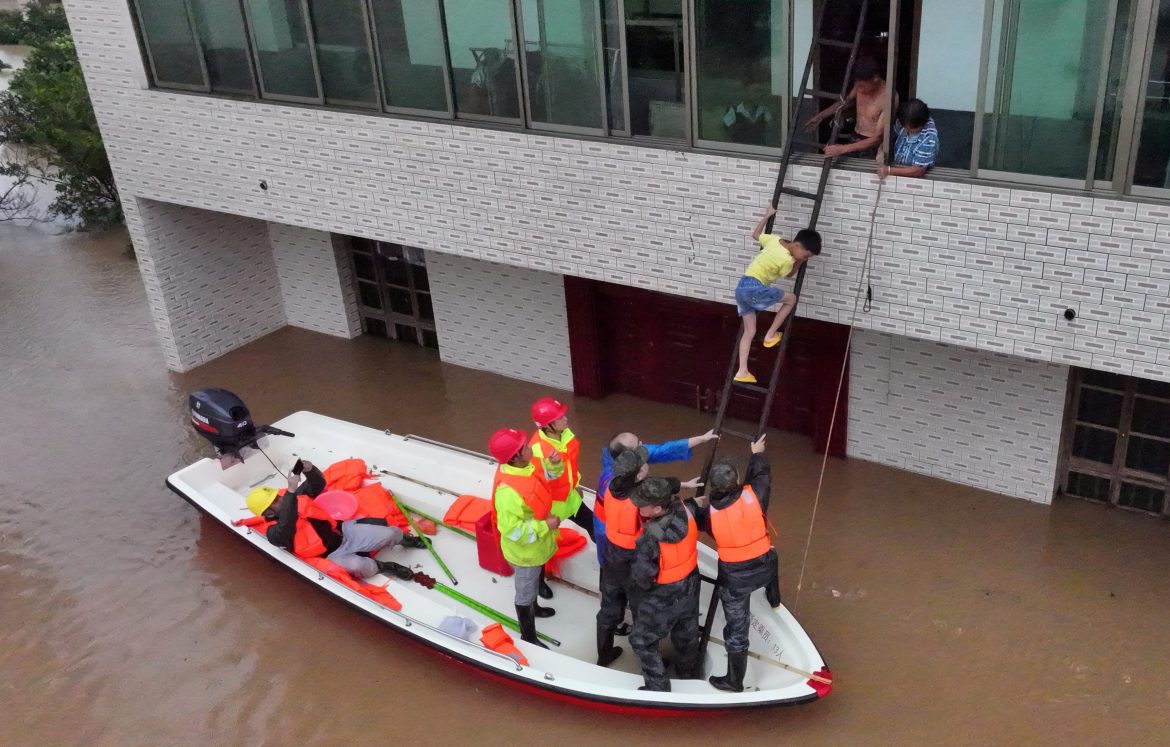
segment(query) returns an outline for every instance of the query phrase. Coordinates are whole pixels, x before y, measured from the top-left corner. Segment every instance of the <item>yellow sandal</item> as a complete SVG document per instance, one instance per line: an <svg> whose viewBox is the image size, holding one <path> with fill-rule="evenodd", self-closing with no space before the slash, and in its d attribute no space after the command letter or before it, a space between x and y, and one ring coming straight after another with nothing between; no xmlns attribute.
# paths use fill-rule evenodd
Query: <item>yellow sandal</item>
<svg viewBox="0 0 1170 747"><path fill-rule="evenodd" d="M775 338L771 339L767 337L763 340L763 346L766 348L772 348L779 344L783 336L783 333L779 333Z"/></svg>

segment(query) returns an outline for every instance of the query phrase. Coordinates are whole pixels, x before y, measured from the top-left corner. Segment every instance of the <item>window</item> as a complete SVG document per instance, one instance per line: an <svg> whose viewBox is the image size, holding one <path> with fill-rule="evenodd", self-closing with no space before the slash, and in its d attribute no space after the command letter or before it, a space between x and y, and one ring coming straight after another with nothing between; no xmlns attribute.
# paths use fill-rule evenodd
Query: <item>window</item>
<svg viewBox="0 0 1170 747"><path fill-rule="evenodd" d="M525 54L524 69L531 121L540 124L601 131L605 127L600 60L600 17L595 0L520 0Z"/></svg>
<svg viewBox="0 0 1170 747"><path fill-rule="evenodd" d="M1134 170L1134 184L1143 187L1170 188L1170 0L1161 0L1158 6L1148 70L1139 104L1142 116L1139 137L1139 144Z"/></svg>
<svg viewBox="0 0 1170 747"><path fill-rule="evenodd" d="M438 349L438 341L424 253L421 249L357 238L349 238L359 310L363 331L367 334Z"/></svg>
<svg viewBox="0 0 1170 747"><path fill-rule="evenodd" d="M178 3L165 0L138 0L137 7L142 31L154 80L161 86L202 90L207 90L206 75L200 50L192 29L186 3Z"/></svg>
<svg viewBox="0 0 1170 747"><path fill-rule="evenodd" d="M521 116L519 99L515 36L510 0L444 0L448 48L454 83L456 111L459 115L486 118L519 120Z"/></svg>
<svg viewBox="0 0 1170 747"><path fill-rule="evenodd" d="M1098 0L995 0L979 167L991 171L1086 182L1098 132L1095 119L1102 94L1103 51L1112 33L1109 4Z"/></svg>
<svg viewBox="0 0 1170 747"><path fill-rule="evenodd" d="M1090 370L1076 370L1073 377L1073 396L1066 416L1065 441L1062 451L1061 492L1065 495L1109 503L1126 508L1158 514L1170 513L1166 493L1170 486L1170 384Z"/></svg>
<svg viewBox="0 0 1170 747"><path fill-rule="evenodd" d="M631 132L635 135L676 140L688 140L688 127L683 0L625 0L626 24L628 100Z"/></svg>
<svg viewBox="0 0 1170 747"><path fill-rule="evenodd" d="M446 49L438 0L372 0L372 9L383 88L383 95L386 108L451 114L447 77Z"/></svg>
<svg viewBox="0 0 1170 747"><path fill-rule="evenodd" d="M377 86L374 75L374 60L368 32L370 24L366 21L364 0L309 0L318 62L326 103L342 105L377 108L379 104Z"/></svg>
<svg viewBox="0 0 1170 747"><path fill-rule="evenodd" d="M921 0L917 56L914 66L915 83L911 97L923 100L929 107L939 133L939 151L935 167L971 168L971 149L974 136L979 80L979 64L983 42L985 2L954 3L949 0ZM957 64L956 60L967 60L967 64Z"/></svg>
<svg viewBox="0 0 1170 747"><path fill-rule="evenodd" d="M317 62L310 42L302 0L244 0L259 72L262 95L269 98L320 103L322 99L318 83Z"/></svg>
<svg viewBox="0 0 1170 747"><path fill-rule="evenodd" d="M697 119L697 139L744 145L780 147L787 125L784 96L788 83L785 3L775 0L742 0L733 4L716 0L696 0L695 40Z"/></svg>
<svg viewBox="0 0 1170 747"><path fill-rule="evenodd" d="M604 20L603 35L604 39L603 58L608 95L607 99L608 123L611 131L616 134L629 135L629 127L626 115L626 85L624 27L620 0L603 0L603 14Z"/></svg>
<svg viewBox="0 0 1170 747"><path fill-rule="evenodd" d="M253 95L256 91L246 33L241 9L238 0L189 0L196 32L201 46L209 78L210 91Z"/></svg>

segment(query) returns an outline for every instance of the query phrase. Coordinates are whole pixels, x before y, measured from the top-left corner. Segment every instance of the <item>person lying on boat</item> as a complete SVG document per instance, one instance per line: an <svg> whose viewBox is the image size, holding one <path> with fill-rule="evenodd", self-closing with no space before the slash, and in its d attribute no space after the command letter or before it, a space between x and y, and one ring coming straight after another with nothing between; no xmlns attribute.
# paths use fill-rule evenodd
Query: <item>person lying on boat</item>
<svg viewBox="0 0 1170 747"><path fill-rule="evenodd" d="M742 692L749 646L750 598L755 589L763 588L768 601L774 608L780 605L777 556L773 543L775 533L767 519L771 483L770 466L763 454L766 436L761 435L752 445L744 482L740 482L739 473L734 462L722 457L712 465L708 477L708 496L698 503L695 519L698 526L715 538L719 557L717 590L725 617L724 638L729 661L726 675L709 677L711 684L720 690Z"/></svg>
<svg viewBox="0 0 1170 747"><path fill-rule="evenodd" d="M675 484L664 478L648 477L637 486L630 499L637 508L643 522L643 530L636 543L630 581L638 591L633 629L628 640L640 662L645 683L639 690L670 691L671 687L659 649L659 642L669 634L676 653L675 666L677 676L686 680L701 676L699 656L699 596L700 580L697 564L698 528L692 515L693 501L684 502L678 498Z"/></svg>
<svg viewBox="0 0 1170 747"><path fill-rule="evenodd" d="M642 531L642 520L630 497L639 483L647 477L649 466L649 453L647 448L639 445L618 454L612 465L612 479L608 481L605 499L609 512L605 530L608 541L605 545L605 561L602 565L599 586L601 599L597 620L597 665L607 666L619 657L623 649L614 645L614 635L628 635L629 629L621 630L627 607L636 596L630 586L630 571L634 558L636 542ZM669 483L672 493L677 493L683 486L692 488L698 485L698 478L683 484L675 478L663 478Z"/></svg>
<svg viewBox="0 0 1170 747"><path fill-rule="evenodd" d="M398 527L388 526L385 519L359 518L339 523L323 510L315 505L313 499L325 489L326 483L323 473L316 466L305 460L300 460L289 476L287 492L265 487L253 489L246 498L247 507L262 522L239 520L236 525L245 524L263 532L270 542L303 558L325 557L343 568L355 578L367 578L381 572L407 579L412 577L414 571L397 563L375 560L380 551L400 545L411 548L426 548L420 538L405 534ZM301 484L299 475L303 470L305 481Z"/></svg>
<svg viewBox="0 0 1170 747"><path fill-rule="evenodd" d="M614 460L624 451L643 447L646 451L645 463L654 464L691 460L692 450L702 444L720 439L713 429L701 435L669 441L661 444L646 444L633 432L622 432L614 435L602 450L601 459L601 471L597 486L594 507L594 537L599 563L604 565L604 549L607 543L605 517L604 496L614 476Z"/></svg>

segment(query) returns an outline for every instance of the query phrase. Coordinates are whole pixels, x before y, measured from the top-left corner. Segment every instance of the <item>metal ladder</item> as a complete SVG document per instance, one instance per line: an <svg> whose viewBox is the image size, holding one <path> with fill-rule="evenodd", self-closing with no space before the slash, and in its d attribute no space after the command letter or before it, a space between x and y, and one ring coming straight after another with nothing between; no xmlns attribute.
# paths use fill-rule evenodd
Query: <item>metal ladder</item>
<svg viewBox="0 0 1170 747"><path fill-rule="evenodd" d="M777 206L782 195L811 200L812 206L808 229L816 227L834 159L825 157L816 191L810 192L787 186L786 181L795 149L804 147L818 153L825 145L838 143L844 119L844 106L832 118L831 130L827 143L821 144L814 138L801 137L801 113L805 100L844 102L850 90L853 67L856 61L865 23L869 0L861 0L856 26L852 41L826 38L822 35L825 9L833 0L826 0L821 7L802 77L797 103L792 113L771 203L773 207ZM733 381L738 364L738 344L744 332L742 323L733 349L714 424L714 432L754 441L765 431L779 380L779 374L790 337L788 331L796 315L795 306L779 330L782 336L766 386ZM735 388L766 395L755 432L749 433L728 428L724 425L731 396ZM814 63L822 48L849 50L841 91L833 92L812 88L810 82ZM701 635L701 652L705 653L719 598L714 588ZM799 301L807 265L802 265L798 272L793 291ZM702 472L704 484L718 452L718 445L709 455ZM775 218L774 214L767 222L765 232L772 233Z"/></svg>

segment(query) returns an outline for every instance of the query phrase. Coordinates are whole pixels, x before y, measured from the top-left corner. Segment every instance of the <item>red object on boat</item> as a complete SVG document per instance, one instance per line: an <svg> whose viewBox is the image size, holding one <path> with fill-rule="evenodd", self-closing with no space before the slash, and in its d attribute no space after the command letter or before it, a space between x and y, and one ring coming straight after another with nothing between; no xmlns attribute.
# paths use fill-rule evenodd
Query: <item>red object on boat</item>
<svg viewBox="0 0 1170 747"><path fill-rule="evenodd" d="M476 522L476 538L478 549L478 557L480 566L493 573L503 576L513 576L513 569L504 557L500 545L500 534L493 520L493 514L489 512L479 518Z"/></svg>
<svg viewBox="0 0 1170 747"><path fill-rule="evenodd" d="M357 499L352 493L342 490L332 490L322 493L314 499L315 505L327 513L336 521L347 521L352 519L357 515L359 504Z"/></svg>

